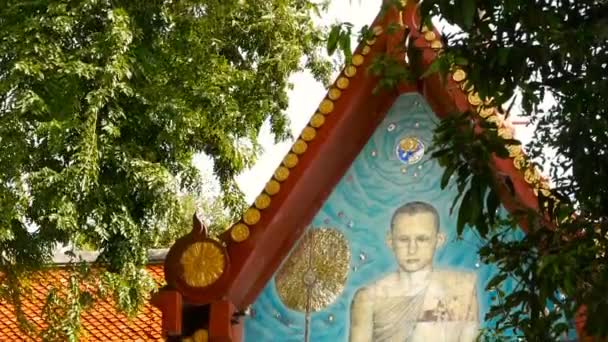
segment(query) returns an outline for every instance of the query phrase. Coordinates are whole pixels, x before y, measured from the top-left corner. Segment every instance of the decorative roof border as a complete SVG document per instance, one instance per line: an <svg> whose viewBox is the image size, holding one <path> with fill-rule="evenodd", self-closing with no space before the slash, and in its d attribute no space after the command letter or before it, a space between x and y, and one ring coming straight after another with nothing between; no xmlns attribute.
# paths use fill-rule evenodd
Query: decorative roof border
<svg viewBox="0 0 608 342"><path fill-rule="evenodd" d="M368 39L360 51L352 56L351 63L345 67L334 83L330 88L314 114L279 166L275 171L271 179L267 182L263 191L257 197L252 205L243 214L241 220L228 229L230 239L227 243L234 242L239 243L248 239L252 228L260 221L263 211L269 207L273 197L281 191L281 183L288 179L291 170L298 166L299 158L308 150L308 145L316 138L317 132L324 124L334 110L334 104L348 89L352 78L357 74L358 70L363 64L372 47L377 42L376 38L384 33L383 26L377 25L373 27L374 38Z"/></svg>

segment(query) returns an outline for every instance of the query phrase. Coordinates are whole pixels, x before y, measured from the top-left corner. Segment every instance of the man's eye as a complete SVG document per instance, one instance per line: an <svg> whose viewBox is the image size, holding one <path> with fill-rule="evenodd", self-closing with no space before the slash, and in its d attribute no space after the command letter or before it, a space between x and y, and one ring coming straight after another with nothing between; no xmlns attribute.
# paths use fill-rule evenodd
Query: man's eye
<svg viewBox="0 0 608 342"><path fill-rule="evenodd" d="M428 237L425 236L421 237L417 237L417 241L421 242L425 242L430 240L430 238Z"/></svg>
<svg viewBox="0 0 608 342"><path fill-rule="evenodd" d="M408 238L400 238L399 240L402 242L408 242L411 240Z"/></svg>

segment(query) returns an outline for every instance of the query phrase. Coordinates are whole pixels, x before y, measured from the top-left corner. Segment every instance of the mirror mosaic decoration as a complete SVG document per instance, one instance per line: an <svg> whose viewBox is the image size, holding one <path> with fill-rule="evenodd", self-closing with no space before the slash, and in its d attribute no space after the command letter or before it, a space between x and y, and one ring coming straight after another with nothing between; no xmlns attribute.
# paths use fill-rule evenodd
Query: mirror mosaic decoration
<svg viewBox="0 0 608 342"><path fill-rule="evenodd" d="M492 293L484 290L494 271L491 266L480 264L476 255L481 242L468 230L460 240L456 238L456 215L450 215L449 210L456 190L450 187L442 191L439 186L443 170L427 153L432 139L432 131L438 120L421 95L407 94L399 97L385 118L316 215L307 232L252 306L252 315L245 321L245 341L472 341L487 323L482 321L492 301Z"/></svg>

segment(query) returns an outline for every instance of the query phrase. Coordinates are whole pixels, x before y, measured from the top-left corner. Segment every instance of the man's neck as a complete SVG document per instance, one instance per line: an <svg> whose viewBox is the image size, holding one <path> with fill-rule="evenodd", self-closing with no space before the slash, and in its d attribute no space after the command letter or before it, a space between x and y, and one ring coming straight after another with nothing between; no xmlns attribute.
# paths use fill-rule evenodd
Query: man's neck
<svg viewBox="0 0 608 342"><path fill-rule="evenodd" d="M426 268L413 272L409 272L399 269L399 281L407 288L411 291L415 291L419 289L423 288L427 286L432 272L432 267L426 267Z"/></svg>

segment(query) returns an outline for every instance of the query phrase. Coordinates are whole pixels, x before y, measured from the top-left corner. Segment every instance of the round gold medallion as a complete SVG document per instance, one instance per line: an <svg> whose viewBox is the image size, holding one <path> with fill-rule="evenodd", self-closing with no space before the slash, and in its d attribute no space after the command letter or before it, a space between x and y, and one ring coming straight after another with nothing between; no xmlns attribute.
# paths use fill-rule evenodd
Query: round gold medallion
<svg viewBox="0 0 608 342"><path fill-rule="evenodd" d="M303 154L307 149L307 144L304 140L300 139L299 139L293 144L292 149L292 151L297 154Z"/></svg>
<svg viewBox="0 0 608 342"><path fill-rule="evenodd" d="M477 92L470 92L468 95L468 101L471 105L476 106L478 106L482 104L482 102Z"/></svg>
<svg viewBox="0 0 608 342"><path fill-rule="evenodd" d="M261 217L261 214L259 210L255 208L250 208L249 207L243 216L243 220L246 224L251 225L258 223Z"/></svg>
<svg viewBox="0 0 608 342"><path fill-rule="evenodd" d="M466 73L465 71L461 69L458 69L454 71L452 75L452 79L457 82L461 82L465 80L466 78Z"/></svg>
<svg viewBox="0 0 608 342"><path fill-rule="evenodd" d="M443 46L442 42L438 40L435 40L431 42L431 48L436 49L441 49Z"/></svg>
<svg viewBox="0 0 608 342"><path fill-rule="evenodd" d="M275 179L281 182L285 181L289 176L289 169L283 166L279 166L275 171L274 175Z"/></svg>
<svg viewBox="0 0 608 342"><path fill-rule="evenodd" d="M524 179L527 183L532 184L534 184L539 181L540 177L540 176L536 169L532 166L528 168L527 168L524 173Z"/></svg>
<svg viewBox="0 0 608 342"><path fill-rule="evenodd" d="M348 243L343 233L335 229L329 228L310 228L305 234L276 274L275 283L278 294L282 302L291 309L304 312L309 301L311 311L319 311L335 301L344 288L349 270L350 254Z"/></svg>
<svg viewBox="0 0 608 342"><path fill-rule="evenodd" d="M324 99L319 106L319 112L321 112L323 114L328 114L332 112L334 108L334 102L328 99Z"/></svg>
<svg viewBox="0 0 608 342"><path fill-rule="evenodd" d="M310 125L313 127L317 128L322 126L325 122L325 118L323 115L319 114L314 114L310 121Z"/></svg>
<svg viewBox="0 0 608 342"><path fill-rule="evenodd" d="M265 192L272 196L276 194L280 191L280 183L273 179L269 180L271 181L268 181L265 187Z"/></svg>
<svg viewBox="0 0 608 342"><path fill-rule="evenodd" d="M268 194L263 193L259 195L258 196L254 203L256 207L257 208L261 210L265 209L270 205L271 201L271 200Z"/></svg>
<svg viewBox="0 0 608 342"><path fill-rule="evenodd" d="M337 87L343 90L349 87L349 82L348 78L344 77L340 77L336 82Z"/></svg>
<svg viewBox="0 0 608 342"><path fill-rule="evenodd" d="M527 162L524 156L523 155L519 155L513 159L514 167L519 170L526 166L527 164Z"/></svg>
<svg viewBox="0 0 608 342"><path fill-rule="evenodd" d="M345 68L344 73L347 77L354 77L357 71L356 67L351 65Z"/></svg>
<svg viewBox="0 0 608 342"><path fill-rule="evenodd" d="M380 26L375 26L373 29L374 35L378 36L382 34L383 32L383 28Z"/></svg>
<svg viewBox="0 0 608 342"><path fill-rule="evenodd" d="M302 141L303 140L308 142L313 140L316 136L316 130L313 128L309 126L308 126L304 128L301 134Z"/></svg>
<svg viewBox="0 0 608 342"><path fill-rule="evenodd" d="M250 233L249 227L246 225L242 223L238 223L231 229L230 233L232 240L236 242L240 242L244 241L249 237Z"/></svg>
<svg viewBox="0 0 608 342"><path fill-rule="evenodd" d="M219 246L210 241L196 242L187 247L181 256L180 263L183 268L182 278L190 287L205 287L215 282L223 274L225 266L225 255Z"/></svg>
<svg viewBox="0 0 608 342"><path fill-rule="evenodd" d="M500 126L498 125L502 124L502 117L498 115L492 115L486 118L487 123L488 122L493 123L497 126Z"/></svg>
<svg viewBox="0 0 608 342"><path fill-rule="evenodd" d="M513 135L511 130L507 127L502 127L498 129L498 134L501 138L506 139L513 139Z"/></svg>
<svg viewBox="0 0 608 342"><path fill-rule="evenodd" d="M361 54L363 55L367 55L371 50L370 46L364 46L362 50L361 49Z"/></svg>
<svg viewBox="0 0 608 342"><path fill-rule="evenodd" d="M432 31L428 31L424 33L424 36L425 40L430 41L432 41L436 39L436 34Z"/></svg>
<svg viewBox="0 0 608 342"><path fill-rule="evenodd" d="M283 165L284 165L288 168L292 168L296 166L298 162L298 158L296 154L290 153L286 155L283 160Z"/></svg>
<svg viewBox="0 0 608 342"><path fill-rule="evenodd" d="M363 56L359 54L356 54L352 56L352 64L356 66L360 66L364 62L364 58Z"/></svg>
<svg viewBox="0 0 608 342"><path fill-rule="evenodd" d="M338 99L341 95L341 91L339 89L335 88L332 87L328 92L328 95L329 99L334 101Z"/></svg>
<svg viewBox="0 0 608 342"><path fill-rule="evenodd" d="M508 145L507 148L510 157L516 157L524 154L523 153L523 152L520 145Z"/></svg>
<svg viewBox="0 0 608 342"><path fill-rule="evenodd" d="M486 118L494 114L495 109L492 107L479 107L479 114L482 118Z"/></svg>

